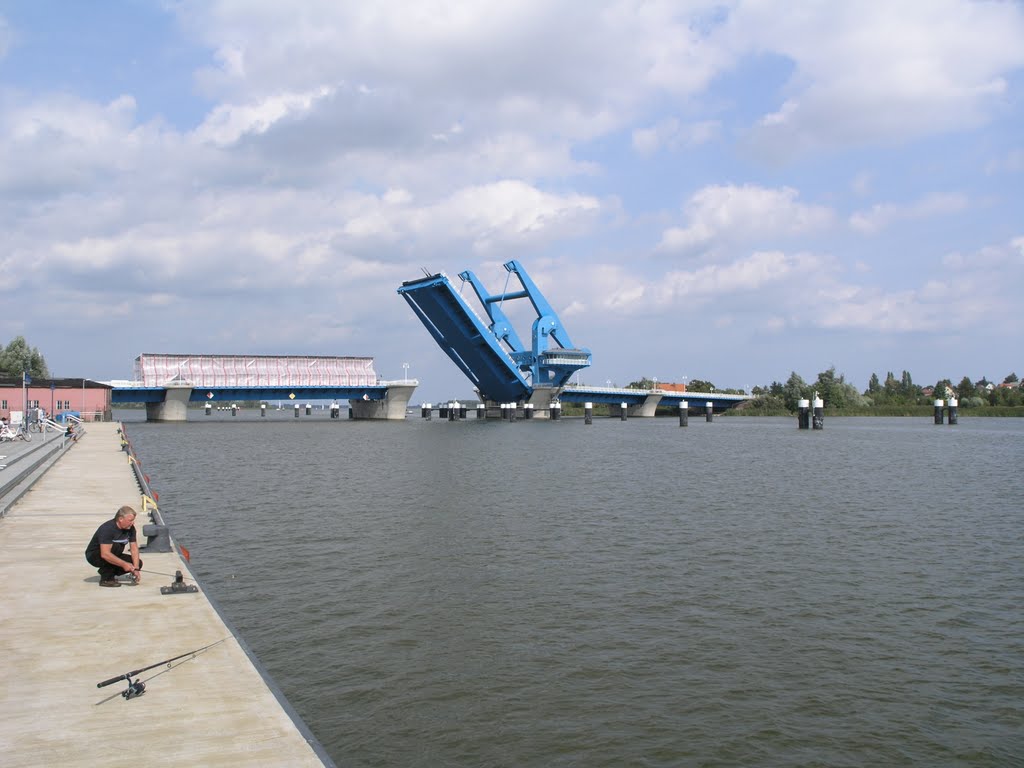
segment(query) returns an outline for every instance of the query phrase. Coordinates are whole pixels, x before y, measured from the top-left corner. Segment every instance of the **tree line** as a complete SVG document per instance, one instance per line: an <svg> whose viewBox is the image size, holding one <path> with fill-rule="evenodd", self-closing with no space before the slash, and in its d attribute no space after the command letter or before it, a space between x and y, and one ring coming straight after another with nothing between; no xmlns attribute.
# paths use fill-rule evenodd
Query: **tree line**
<svg viewBox="0 0 1024 768"><path fill-rule="evenodd" d="M776 381L768 385L753 387L750 393L741 390L715 387L712 382L696 379L689 382L686 389L696 392L720 392L724 394L748 394L753 397L746 407L766 412L797 411L799 400L810 400L816 395L824 401L825 408L839 410L896 408L916 406L931 406L935 399L947 400L955 397L962 408L978 408L989 406L1024 407L1024 391L1016 374L1012 372L1004 378L1001 386L984 378L973 381L966 375L956 385L948 378L940 379L931 389L915 384L909 372L904 370L899 378L889 371L883 382L876 373L872 373L866 390L861 391L831 367L819 373L813 382L807 382L794 371L784 384ZM645 377L626 385L630 388L647 389L656 388L653 379Z"/></svg>

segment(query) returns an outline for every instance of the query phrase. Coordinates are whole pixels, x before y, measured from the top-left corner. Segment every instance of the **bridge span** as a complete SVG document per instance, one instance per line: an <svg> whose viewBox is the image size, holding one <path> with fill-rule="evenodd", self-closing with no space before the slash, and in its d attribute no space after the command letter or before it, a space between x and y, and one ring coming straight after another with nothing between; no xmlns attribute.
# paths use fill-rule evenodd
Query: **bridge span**
<svg viewBox="0 0 1024 768"><path fill-rule="evenodd" d="M349 400L354 419L404 419L407 405L418 383L415 379L400 382L380 380L373 367L373 357L295 356L186 355L145 353L136 358L133 381L112 381L111 403L145 403L148 421L186 421L189 402L223 403L242 400L309 400L316 399Z"/></svg>

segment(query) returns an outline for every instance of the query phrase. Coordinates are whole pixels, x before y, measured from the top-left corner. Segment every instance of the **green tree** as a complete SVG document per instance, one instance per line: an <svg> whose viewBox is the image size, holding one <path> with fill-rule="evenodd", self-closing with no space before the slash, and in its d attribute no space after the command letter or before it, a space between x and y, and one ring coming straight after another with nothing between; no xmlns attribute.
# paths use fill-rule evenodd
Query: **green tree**
<svg viewBox="0 0 1024 768"><path fill-rule="evenodd" d="M796 372L792 372L790 376L783 388L783 400L787 409L791 411L796 411L799 406L799 400L809 397L808 385Z"/></svg>
<svg viewBox="0 0 1024 768"><path fill-rule="evenodd" d="M1017 383L1019 380L1015 373L1011 372L1004 380L1003 384L1004 383L1010 384L1011 383Z"/></svg>
<svg viewBox="0 0 1024 768"><path fill-rule="evenodd" d="M867 393L872 394L878 393L881 389L881 385L877 375L878 374L872 373L869 381Z"/></svg>
<svg viewBox="0 0 1024 768"><path fill-rule="evenodd" d="M958 400L966 400L976 395L976 389L969 377L965 376L964 377L956 388L956 393Z"/></svg>
<svg viewBox="0 0 1024 768"><path fill-rule="evenodd" d="M694 379L686 386L688 391L709 393L714 391L714 385L709 381Z"/></svg>
<svg viewBox="0 0 1024 768"><path fill-rule="evenodd" d="M37 348L29 346L24 336L17 336L4 348L0 352L0 375L11 376L21 376L24 371L28 371L30 377L49 378L50 374L44 358Z"/></svg>

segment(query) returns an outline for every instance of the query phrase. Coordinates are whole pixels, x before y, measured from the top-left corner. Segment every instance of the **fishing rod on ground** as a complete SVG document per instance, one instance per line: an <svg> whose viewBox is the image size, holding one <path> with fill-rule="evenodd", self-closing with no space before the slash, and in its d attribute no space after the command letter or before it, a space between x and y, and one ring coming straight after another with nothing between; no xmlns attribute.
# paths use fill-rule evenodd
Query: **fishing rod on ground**
<svg viewBox="0 0 1024 768"><path fill-rule="evenodd" d="M141 673L165 665L169 665L173 662L194 655L220 644L229 638L225 637L215 642L191 651L118 676L98 683L96 688L102 688L122 680L127 680L129 686L120 694L127 700L140 696L145 692L145 683L140 680L133 681L131 677L136 677Z"/></svg>

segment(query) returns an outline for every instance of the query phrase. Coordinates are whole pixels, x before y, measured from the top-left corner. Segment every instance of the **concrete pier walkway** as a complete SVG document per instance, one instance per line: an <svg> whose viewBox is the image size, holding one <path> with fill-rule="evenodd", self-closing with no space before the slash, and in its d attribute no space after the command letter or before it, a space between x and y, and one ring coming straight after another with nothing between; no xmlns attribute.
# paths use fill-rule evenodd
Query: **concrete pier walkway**
<svg viewBox="0 0 1024 768"><path fill-rule="evenodd" d="M5 767L50 765L71 766L320 766L333 764L301 724L293 720L202 592L162 596L160 589L173 579L146 573L139 585L99 589L97 572L84 560L84 550L96 528L125 503L136 508L139 543L145 544L140 490L121 446L116 423L88 424L88 434L64 454L0 522L0 662L3 668L0 696L0 761ZM146 684L146 694L126 701L124 680L99 689L97 683L213 643L212 648L138 675ZM191 576L178 554L143 552L144 569L173 575L177 570Z"/></svg>

